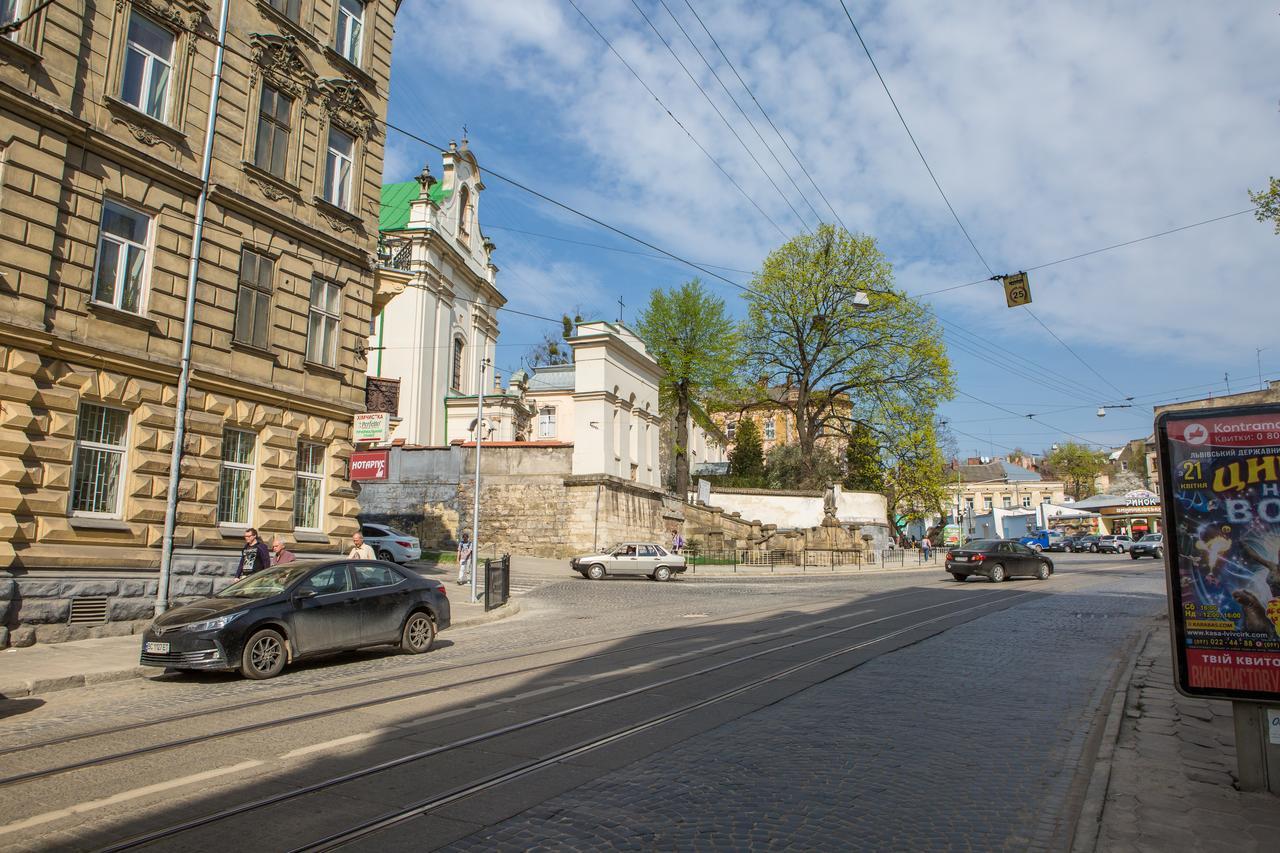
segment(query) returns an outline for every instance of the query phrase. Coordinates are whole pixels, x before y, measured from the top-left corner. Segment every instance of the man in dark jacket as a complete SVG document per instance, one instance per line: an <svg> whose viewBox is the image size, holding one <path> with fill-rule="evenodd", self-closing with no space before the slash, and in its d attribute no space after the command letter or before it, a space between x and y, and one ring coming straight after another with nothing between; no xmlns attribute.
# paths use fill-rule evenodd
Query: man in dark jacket
<svg viewBox="0 0 1280 853"><path fill-rule="evenodd" d="M236 574L237 579L264 569L270 565L270 554L267 546L259 537L256 529L248 528L244 535L245 540Z"/></svg>

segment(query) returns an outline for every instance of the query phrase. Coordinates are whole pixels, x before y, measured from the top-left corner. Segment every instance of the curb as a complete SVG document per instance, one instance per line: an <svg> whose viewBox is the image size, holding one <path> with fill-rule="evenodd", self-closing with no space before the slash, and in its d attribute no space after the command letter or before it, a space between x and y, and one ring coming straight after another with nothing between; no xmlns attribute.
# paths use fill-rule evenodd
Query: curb
<svg viewBox="0 0 1280 853"><path fill-rule="evenodd" d="M793 571L762 572L756 571L709 571L704 573L693 571L681 575L684 579L727 579L783 577L851 577L900 573L930 571L946 573L945 565L940 564L900 567L829 571Z"/></svg>
<svg viewBox="0 0 1280 853"><path fill-rule="evenodd" d="M1072 833L1070 853L1093 853L1096 849L1108 792L1113 761L1134 670L1153 633L1159 629L1159 625L1153 624L1145 628L1135 643L1123 671L1118 677L1106 715L1105 723L1080 812Z"/></svg>
<svg viewBox="0 0 1280 853"><path fill-rule="evenodd" d="M0 685L0 701L26 698L38 695L156 675L163 671L155 667L143 666L133 666L128 668L95 672L42 679L34 679L7 685ZM520 612L519 604L514 600L509 600L507 605L497 609L451 622L448 631L490 623L514 616Z"/></svg>

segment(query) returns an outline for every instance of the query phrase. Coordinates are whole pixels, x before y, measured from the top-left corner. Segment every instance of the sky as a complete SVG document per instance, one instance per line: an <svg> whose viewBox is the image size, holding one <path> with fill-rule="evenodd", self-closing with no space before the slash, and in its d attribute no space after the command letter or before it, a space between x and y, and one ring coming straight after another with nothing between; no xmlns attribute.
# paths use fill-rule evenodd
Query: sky
<svg viewBox="0 0 1280 853"><path fill-rule="evenodd" d="M1280 376L1280 236L1249 213L1249 193L1280 172L1280 64L1274 61L1280 17L1267 3L1155 2L845 2L921 151L974 243L968 242L926 170L838 0L776 3L693 0L473 0L451 3L405 0L397 17L388 121L440 146L467 134L487 186L477 206L481 230L497 244L498 283L513 311L501 311L498 365L505 377L554 324L515 313L634 320L651 292L700 276L737 317L746 311L741 289L663 256L496 178L496 172L744 286L769 252L822 219L874 237L893 266L897 286L931 305L942 326L960 393L940 406L963 456L1034 452L1071 439L1109 447L1151 433L1152 403L1246 390ZM439 153L390 130L384 181L407 180L428 162L439 175ZM991 275L1029 270L1033 304L1010 310ZM1058 260L1223 216L1216 222L1063 263Z"/></svg>

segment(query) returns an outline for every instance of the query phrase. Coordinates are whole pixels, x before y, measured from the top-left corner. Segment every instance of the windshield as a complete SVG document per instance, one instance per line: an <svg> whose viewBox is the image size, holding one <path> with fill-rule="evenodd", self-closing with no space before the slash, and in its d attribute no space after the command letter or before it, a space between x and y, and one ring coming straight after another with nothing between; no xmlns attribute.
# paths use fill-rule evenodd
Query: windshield
<svg viewBox="0 0 1280 853"><path fill-rule="evenodd" d="M1142 537L1140 541L1145 542L1160 542L1162 539L1162 534L1149 534Z"/></svg>
<svg viewBox="0 0 1280 853"><path fill-rule="evenodd" d="M994 547L999 540L990 540L980 539L964 543L961 547L966 550L987 550Z"/></svg>
<svg viewBox="0 0 1280 853"><path fill-rule="evenodd" d="M296 563L258 572L245 577L218 593L214 597L249 598L263 598L278 594L313 568L315 564Z"/></svg>

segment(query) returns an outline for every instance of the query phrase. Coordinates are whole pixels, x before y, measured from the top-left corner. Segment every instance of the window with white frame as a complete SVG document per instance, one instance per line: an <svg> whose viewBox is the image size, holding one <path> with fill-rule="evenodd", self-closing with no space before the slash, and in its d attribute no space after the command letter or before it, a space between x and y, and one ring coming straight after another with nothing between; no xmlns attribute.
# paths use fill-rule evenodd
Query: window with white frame
<svg viewBox="0 0 1280 853"><path fill-rule="evenodd" d="M462 337L458 336L454 340L452 365L451 390L456 393L460 393L463 386L462 379L464 344Z"/></svg>
<svg viewBox="0 0 1280 853"><path fill-rule="evenodd" d="M340 326L341 290L339 284L314 276L311 285L311 297L310 302L306 360L318 364L335 368L337 361L337 346Z"/></svg>
<svg viewBox="0 0 1280 853"><path fill-rule="evenodd" d="M251 432L234 429L225 429L223 435L222 460L220 471L218 511L217 518L219 524L249 525L255 450L255 435Z"/></svg>
<svg viewBox="0 0 1280 853"><path fill-rule="evenodd" d="M324 472L323 472L325 447L321 444L300 442L298 446L298 458L296 474L294 527L299 529L314 530L321 529Z"/></svg>
<svg viewBox="0 0 1280 853"><path fill-rule="evenodd" d="M764 438L767 440L776 440L776 426L773 418L769 418L764 425Z"/></svg>
<svg viewBox="0 0 1280 853"><path fill-rule="evenodd" d="M286 178L288 153L291 133L291 115L293 100L269 85L263 84L260 96L258 121L254 153L254 165L280 178Z"/></svg>
<svg viewBox="0 0 1280 853"><path fill-rule="evenodd" d="M736 434L737 424L733 421L729 421L726 425L726 433L728 440L733 441Z"/></svg>
<svg viewBox="0 0 1280 853"><path fill-rule="evenodd" d="M539 438L554 438L556 435L556 409L553 407L543 407L539 413Z"/></svg>
<svg viewBox="0 0 1280 853"><path fill-rule="evenodd" d="M161 122L167 119L170 82L173 74L174 33L136 12L130 12L120 95L121 100Z"/></svg>
<svg viewBox="0 0 1280 853"><path fill-rule="evenodd" d="M324 183L324 200L333 205L345 210L350 208L352 176L353 171L355 142L353 137L335 127L329 127Z"/></svg>
<svg viewBox="0 0 1280 853"><path fill-rule="evenodd" d="M1032 505L1032 499L1030 495L1022 497L1022 506L1025 508L1030 508Z"/></svg>
<svg viewBox="0 0 1280 853"><path fill-rule="evenodd" d="M1003 508L1011 508L1012 504L1012 497L1008 495L1003 495Z"/></svg>
<svg viewBox="0 0 1280 853"><path fill-rule="evenodd" d="M993 507L993 501L992 497L988 496L984 498L984 510L990 511Z"/></svg>
<svg viewBox="0 0 1280 853"><path fill-rule="evenodd" d="M974 513L974 498L966 498L965 501L966 512L971 517Z"/></svg>
<svg viewBox="0 0 1280 853"><path fill-rule="evenodd" d="M361 47L363 35L364 4L359 0L338 0L338 16L336 40L336 47L339 54L352 63L359 66L361 61Z"/></svg>
<svg viewBox="0 0 1280 853"><path fill-rule="evenodd" d="M262 349L267 348L270 314L274 263L270 258L244 247L241 256L234 335L236 341Z"/></svg>
<svg viewBox="0 0 1280 853"><path fill-rule="evenodd" d="M83 403L78 412L73 485L71 495L71 512L77 515L118 516L120 512L121 483L123 478L128 426L128 412L94 404Z"/></svg>
<svg viewBox="0 0 1280 853"><path fill-rule="evenodd" d="M94 280L93 300L129 312L140 313L147 269L147 254L152 217L111 201L104 201L98 245L97 267Z"/></svg>

